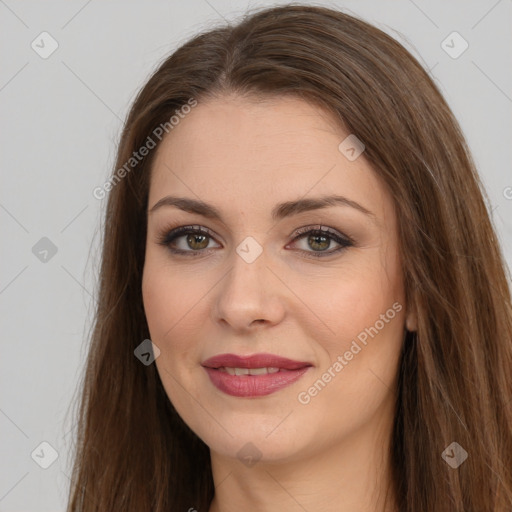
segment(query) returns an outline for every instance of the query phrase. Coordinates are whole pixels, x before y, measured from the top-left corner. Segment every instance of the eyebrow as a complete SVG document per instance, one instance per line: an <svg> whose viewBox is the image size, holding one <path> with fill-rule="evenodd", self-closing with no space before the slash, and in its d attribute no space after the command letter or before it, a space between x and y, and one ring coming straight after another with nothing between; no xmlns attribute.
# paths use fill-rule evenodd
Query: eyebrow
<svg viewBox="0 0 512 512"><path fill-rule="evenodd" d="M271 217L274 222L300 213L335 206L347 206L355 209L371 217L375 220L375 214L357 202L340 195L331 195L314 198L303 198L298 200L288 201L275 205L271 213ZM194 213L205 217L223 222L221 213L216 207L203 201L190 198L171 196L165 196L158 201L147 213L152 213L158 209L165 206L173 206L190 213Z"/></svg>

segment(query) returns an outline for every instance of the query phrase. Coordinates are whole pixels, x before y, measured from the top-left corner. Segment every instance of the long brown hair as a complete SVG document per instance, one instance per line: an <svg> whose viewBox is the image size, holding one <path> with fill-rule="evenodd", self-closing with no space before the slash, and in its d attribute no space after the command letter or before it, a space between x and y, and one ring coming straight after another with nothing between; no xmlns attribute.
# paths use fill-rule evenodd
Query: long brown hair
<svg viewBox="0 0 512 512"><path fill-rule="evenodd" d="M417 331L406 334L398 379L396 415L390 455L393 466L393 482L400 512L512 511L512 309L506 267L488 214L485 195L459 125L430 76L400 44L380 30L352 16L326 8L290 5L257 11L236 24L210 30L193 38L165 60L139 93L128 116L121 137L105 215L97 309L78 413L78 429L68 512L208 510L214 491L208 447L183 423L167 397L154 364L145 367L134 355L134 350L149 334L142 303L141 284L145 253L147 199L151 167L156 148L126 171L126 163L173 114L192 99L199 101L229 93L264 97L294 95L331 111L347 131L365 143L364 156L387 184L396 205L407 305L417 313ZM468 453L467 460L454 469L440 455L454 441Z"/></svg>

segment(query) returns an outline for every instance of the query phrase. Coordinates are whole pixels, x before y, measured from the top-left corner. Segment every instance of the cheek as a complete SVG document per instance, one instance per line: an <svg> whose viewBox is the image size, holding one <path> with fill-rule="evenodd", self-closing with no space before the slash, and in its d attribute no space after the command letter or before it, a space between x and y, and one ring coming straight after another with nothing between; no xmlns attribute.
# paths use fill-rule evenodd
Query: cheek
<svg viewBox="0 0 512 512"><path fill-rule="evenodd" d="M395 358L399 351L403 332L404 319L403 314L403 303L400 296L373 286L364 287L360 284L352 287L347 285L344 290L335 295L331 295L331 302L329 310L325 310L325 323L330 327L326 335L316 339L322 347L327 356L327 361L335 361L338 357L347 354L345 358L354 366L365 367Z"/></svg>
<svg viewBox="0 0 512 512"><path fill-rule="evenodd" d="M170 274L166 273L164 268L158 268L149 261L145 265L142 283L142 293L145 312L151 334L155 337L160 337L164 330L171 328L174 317L177 313L176 306L179 305L174 292L176 285Z"/></svg>
<svg viewBox="0 0 512 512"><path fill-rule="evenodd" d="M380 274L364 272L346 280L332 293L328 294L329 299L321 317L332 331L314 338L316 344L320 351L319 366L310 379L304 381L297 399L304 408L303 413L309 417L322 416L326 430L331 428L343 435L360 428L382 408L389 406L396 377L403 338L404 310L403 298L398 287ZM320 301L321 294L308 296L313 302L316 298Z"/></svg>
<svg viewBox="0 0 512 512"><path fill-rule="evenodd" d="M208 280L171 266L162 256L149 254L146 260L142 282L142 293L145 313L152 342L160 349L160 355L156 361L159 370L165 370L174 376L178 377L190 370L197 371L197 363L200 357L198 344L193 341L201 338L201 331L204 327L205 320L208 316L205 297L212 285ZM164 373L160 372L163 382L170 379Z"/></svg>
<svg viewBox="0 0 512 512"><path fill-rule="evenodd" d="M173 339L173 334L182 319L186 316L188 305L194 298L190 287L182 286L182 282L177 273L148 255L144 269L142 284L142 293L145 313L152 340L161 350L167 350L168 340Z"/></svg>
<svg viewBox="0 0 512 512"><path fill-rule="evenodd" d="M183 271L169 263L169 259L163 251L147 248L142 283L142 292L145 311L149 326L153 326L155 333L160 333L164 329L168 330L183 319L187 313L200 298L202 283L201 279L193 276L188 276L188 271Z"/></svg>
<svg viewBox="0 0 512 512"><path fill-rule="evenodd" d="M362 423L378 409L388 396L396 378L403 337L405 307L399 260L392 252L383 256L382 252L377 250L355 259L332 280L328 288L307 287L308 303L320 319L315 322L317 326L322 326L322 333L314 337L315 341L321 352L320 364L318 370L310 381L304 383L300 400L310 403L313 411L324 414L325 410L332 410L332 421L339 421L339 411L351 412L351 419L346 419L347 427ZM338 404L336 411L331 408L332 404Z"/></svg>
<svg viewBox="0 0 512 512"><path fill-rule="evenodd" d="M303 279L297 282L295 290L300 297L304 297L310 312L307 330L318 333L314 337L332 359L349 348L352 340L362 333L361 337L377 323L377 327L384 337L400 338L403 327L403 306L404 296L398 258L392 253L383 255L380 249L353 255L339 268L321 277L317 275L314 281Z"/></svg>
<svg viewBox="0 0 512 512"><path fill-rule="evenodd" d="M183 402L182 390L180 384L183 380L183 374L189 371L195 360L193 350L188 340L193 339L194 333L189 329L198 322L189 323L194 311L193 304L197 304L198 300L191 288L183 285L183 278L177 272L173 271L164 263L156 261L149 256L146 260L142 283L142 293L145 313L152 342L159 348L160 354L155 363L164 388L169 398L181 412L191 405ZM183 331L188 327L188 334Z"/></svg>

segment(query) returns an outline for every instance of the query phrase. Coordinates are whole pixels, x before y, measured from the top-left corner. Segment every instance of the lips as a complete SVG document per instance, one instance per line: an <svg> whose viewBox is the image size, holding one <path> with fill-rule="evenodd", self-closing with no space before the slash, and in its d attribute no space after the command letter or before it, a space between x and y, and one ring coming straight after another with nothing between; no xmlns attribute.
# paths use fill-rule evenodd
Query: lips
<svg viewBox="0 0 512 512"><path fill-rule="evenodd" d="M297 361L271 354L257 354L249 356L240 356L233 354L222 354L210 358L202 363L212 382L219 390L231 396L244 397L254 397L267 395L292 384L304 375L312 365L308 362Z"/></svg>

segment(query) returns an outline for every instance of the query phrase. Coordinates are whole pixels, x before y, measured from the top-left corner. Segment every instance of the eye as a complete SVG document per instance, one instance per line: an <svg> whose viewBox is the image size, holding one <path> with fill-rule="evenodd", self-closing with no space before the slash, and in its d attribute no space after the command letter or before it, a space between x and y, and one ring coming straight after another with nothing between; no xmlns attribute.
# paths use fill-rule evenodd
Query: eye
<svg viewBox="0 0 512 512"><path fill-rule="evenodd" d="M177 254L189 256L197 256L208 254L211 250L210 242L214 240L213 234L207 229L201 226L182 226L171 230L162 232L158 239L159 244L169 249L173 254ZM337 231L330 228L319 225L300 228L296 232L292 244L300 240L304 239L307 247L313 250L304 249L300 249L300 251L307 254L307 257L323 257L338 253L347 248L354 245L353 240ZM332 242L338 244L337 248L329 250Z"/></svg>
<svg viewBox="0 0 512 512"><path fill-rule="evenodd" d="M159 238L158 243L163 246L168 248L173 253L178 254L189 253L188 256L196 256L209 251L203 251L208 248L209 244L213 239L212 235L210 231L200 226L182 226L175 229L163 233Z"/></svg>
<svg viewBox="0 0 512 512"><path fill-rule="evenodd" d="M302 251L307 253L307 258L311 256L315 258L329 256L335 253L338 253L349 247L354 245L353 240L331 228L320 226L310 226L302 228L296 231L297 236L293 240L294 244L298 240L304 240L307 248L308 247L314 250L310 251L306 249ZM339 247L328 251L328 249L333 241L339 245Z"/></svg>

